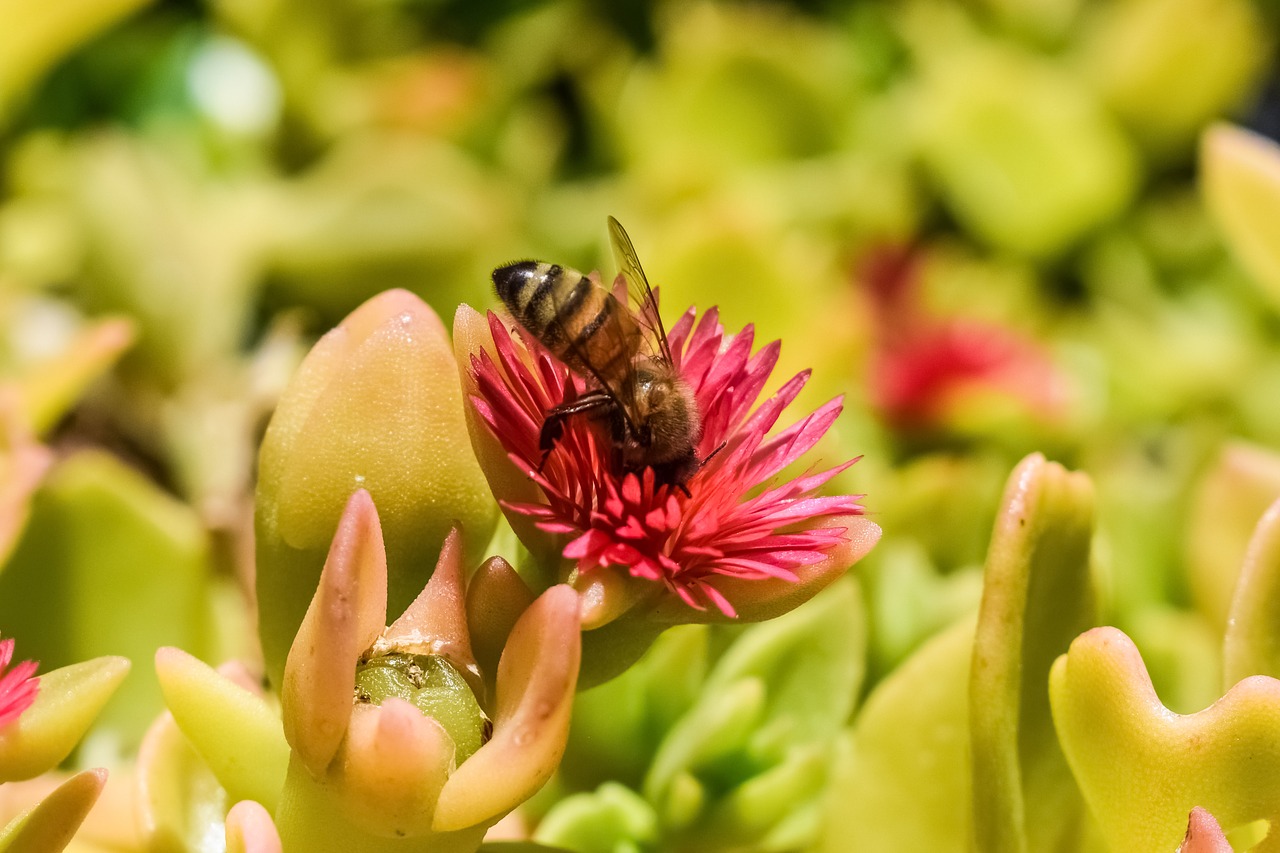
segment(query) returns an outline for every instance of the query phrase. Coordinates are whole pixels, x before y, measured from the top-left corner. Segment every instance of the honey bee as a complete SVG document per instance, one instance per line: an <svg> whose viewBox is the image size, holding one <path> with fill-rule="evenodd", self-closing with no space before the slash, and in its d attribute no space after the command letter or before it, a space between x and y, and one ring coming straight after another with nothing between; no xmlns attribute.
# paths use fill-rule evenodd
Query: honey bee
<svg viewBox="0 0 1280 853"><path fill-rule="evenodd" d="M613 445L616 465L631 473L652 467L657 482L673 485L688 494L687 482L706 460L699 460L696 449L702 431L701 416L692 390L676 369L656 301L628 236L616 219L608 217L610 237L627 289L626 306L608 289L576 270L544 262L522 261L495 269L492 275L497 294L517 322L571 370L589 382L587 393L548 410L538 438L544 463L563 433L566 419L581 415L604 424Z"/></svg>

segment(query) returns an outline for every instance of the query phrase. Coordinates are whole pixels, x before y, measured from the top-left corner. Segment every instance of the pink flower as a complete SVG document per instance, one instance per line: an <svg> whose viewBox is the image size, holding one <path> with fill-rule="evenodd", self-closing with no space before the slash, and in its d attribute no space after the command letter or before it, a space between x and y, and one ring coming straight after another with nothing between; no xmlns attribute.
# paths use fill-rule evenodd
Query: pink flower
<svg viewBox="0 0 1280 853"><path fill-rule="evenodd" d="M747 618L763 618L757 605L764 599L788 598L791 607L831 581L874 544L879 529L863 519L858 496L818 496L817 491L856 459L779 483L779 474L814 446L842 411L839 398L773 435L768 434L808 380L808 370L792 378L761 405L754 406L780 355L777 341L753 353L754 331L750 325L737 335L726 335L714 308L696 322L692 308L670 329L669 342L675 365L694 393L704 424L697 455L706 462L687 483L687 496L679 487L656 482L652 468L638 473L612 469L607 439L581 418L573 419L544 462L538 436L546 411L587 391L587 384L527 336L513 337L499 316L487 314L495 352L482 348L471 353L471 404L513 463L539 486L546 502L502 501L507 510L533 518L540 530L569 537L562 554L575 562L582 578L610 567L624 568L630 576L657 584L700 612L712 605L725 617L736 617L747 603ZM806 590L802 597L778 589L778 582Z"/></svg>
<svg viewBox="0 0 1280 853"><path fill-rule="evenodd" d="M15 640L11 638L0 642L0 729L17 720L28 707L34 702L38 692L39 680L33 676L39 664L33 661L24 661L9 669L14 652Z"/></svg>

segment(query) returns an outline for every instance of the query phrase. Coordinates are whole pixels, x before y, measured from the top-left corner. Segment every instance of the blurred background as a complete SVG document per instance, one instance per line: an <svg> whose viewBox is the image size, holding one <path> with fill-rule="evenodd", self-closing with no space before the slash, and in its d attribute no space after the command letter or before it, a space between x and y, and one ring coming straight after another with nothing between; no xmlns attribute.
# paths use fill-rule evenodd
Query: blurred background
<svg viewBox="0 0 1280 853"><path fill-rule="evenodd" d="M459 302L492 308L491 269L525 256L612 272L604 217L625 224L669 315L718 304L724 325L785 343L775 383L807 367L815 374L796 411L843 393L847 410L819 455L828 462L864 455L835 486L865 497L886 537L858 572L868 629L867 690L925 638L973 607L999 490L1017 459L1035 449L1090 474L1099 486L1104 619L1135 636L1170 707L1193 708L1218 695L1218 643L1245 536L1280 484L1280 340L1275 301L1228 256L1196 183L1201 132L1224 117L1267 134L1280 133L1280 81L1274 61L1277 6L1252 0L912 0L897 2L519 2L515 0L0 0L0 397L9 470L38 469L28 488L0 497L30 516L0 575L0 629L46 669L107 652L132 656L137 670L113 706L115 726L87 747L107 755L130 748L160 703L147 663L157 645L176 644L214 661L253 654L247 597L255 450L276 398L311 342L374 292L401 286L421 295L449 323Z"/></svg>

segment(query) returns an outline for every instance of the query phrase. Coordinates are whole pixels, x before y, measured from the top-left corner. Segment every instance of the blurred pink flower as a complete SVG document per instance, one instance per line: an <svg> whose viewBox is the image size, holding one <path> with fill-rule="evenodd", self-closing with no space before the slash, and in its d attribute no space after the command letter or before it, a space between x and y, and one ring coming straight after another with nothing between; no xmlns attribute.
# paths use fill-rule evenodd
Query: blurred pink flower
<svg viewBox="0 0 1280 853"><path fill-rule="evenodd" d="M870 397L892 426L905 429L931 428L944 424L952 406L965 394L977 391L997 392L1020 402L1032 415L1051 417L1063 408L1066 390L1064 378L1041 347L1006 327L967 318L930 316L924 308L919 291L920 260L915 250L887 247L873 252L864 264L861 277L870 296L877 334L873 346L870 381Z"/></svg>
<svg viewBox="0 0 1280 853"><path fill-rule="evenodd" d="M706 462L687 483L688 495L677 486L658 483L650 467L639 473L614 470L604 438L581 418L572 420L544 464L538 435L547 410L583 394L588 385L532 340L512 337L499 316L487 315L497 361L485 349L471 355L475 409L512 460L540 486L548 503L503 502L511 510L532 517L542 530L572 537L562 551L584 575L608 566L623 566L631 576L659 583L699 612L712 605L728 618L738 614L731 597L752 598L741 583L774 579L796 582L798 570L821 563L849 539L849 529L834 518L862 515L857 496L819 496L814 493L856 459L779 484L776 476L815 445L842 411L841 399L836 398L775 435L767 435L808 380L808 370L794 377L758 407L754 406L777 361L781 345L776 341L753 353L754 327L727 336L713 307L696 325L692 307L670 330L669 340L675 366L694 392L704 424L697 455ZM735 589L734 596L724 594L722 585Z"/></svg>
<svg viewBox="0 0 1280 853"><path fill-rule="evenodd" d="M35 661L24 661L9 669L14 654L15 640L11 638L0 642L0 729L19 719L22 714L35 700L39 687L39 680L34 675L38 665Z"/></svg>

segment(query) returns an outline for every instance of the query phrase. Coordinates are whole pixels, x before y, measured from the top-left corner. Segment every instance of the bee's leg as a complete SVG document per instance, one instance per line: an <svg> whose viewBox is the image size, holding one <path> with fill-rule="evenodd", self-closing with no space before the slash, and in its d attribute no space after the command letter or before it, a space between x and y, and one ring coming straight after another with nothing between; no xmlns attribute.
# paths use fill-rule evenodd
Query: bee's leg
<svg viewBox="0 0 1280 853"><path fill-rule="evenodd" d="M698 467L701 468L707 464L726 447L727 442L722 442L722 443L698 463Z"/></svg>
<svg viewBox="0 0 1280 853"><path fill-rule="evenodd" d="M547 412L539 436L539 448L543 454L537 470L541 472L551 451L563 435L565 422L569 418L577 415L599 413L607 407L615 406L614 399L604 392L596 391L587 394L574 401L554 407Z"/></svg>

